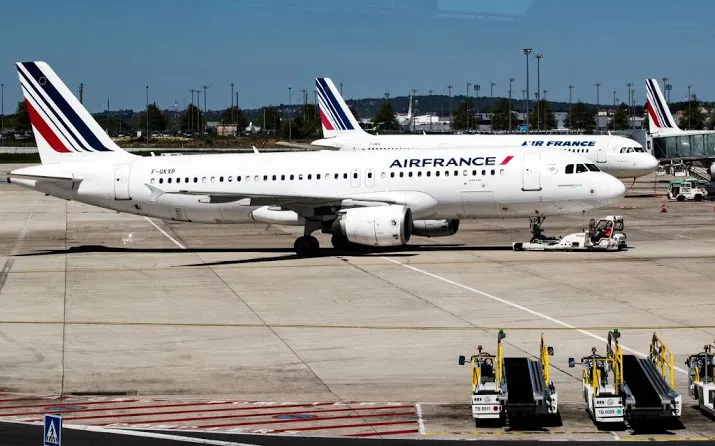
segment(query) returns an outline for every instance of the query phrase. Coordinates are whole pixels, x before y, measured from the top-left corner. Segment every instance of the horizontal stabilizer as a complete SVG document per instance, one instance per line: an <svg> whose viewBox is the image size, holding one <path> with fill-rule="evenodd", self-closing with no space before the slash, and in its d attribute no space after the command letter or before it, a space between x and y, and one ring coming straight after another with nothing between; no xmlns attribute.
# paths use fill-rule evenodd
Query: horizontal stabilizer
<svg viewBox="0 0 715 446"><path fill-rule="evenodd" d="M32 180L39 182L50 183L56 184L59 186L67 188L72 188L76 184L77 184L84 180L82 178L64 177L52 176L38 175L20 174L16 174L11 172L5 174L6 177L9 183L12 183L12 178Z"/></svg>

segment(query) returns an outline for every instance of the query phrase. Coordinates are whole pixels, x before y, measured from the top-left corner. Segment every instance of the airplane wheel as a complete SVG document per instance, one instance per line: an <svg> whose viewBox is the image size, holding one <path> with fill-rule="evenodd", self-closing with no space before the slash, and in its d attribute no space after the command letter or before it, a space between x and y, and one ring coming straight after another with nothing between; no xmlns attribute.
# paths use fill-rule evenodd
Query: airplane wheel
<svg viewBox="0 0 715 446"><path fill-rule="evenodd" d="M319 242L315 237L311 236L303 236L296 239L294 245L294 249L297 255L303 257L311 256L316 254L319 248Z"/></svg>
<svg viewBox="0 0 715 446"><path fill-rule="evenodd" d="M346 236L333 235L331 238L331 243L334 248L341 251L345 251L350 249L352 244L351 243Z"/></svg>

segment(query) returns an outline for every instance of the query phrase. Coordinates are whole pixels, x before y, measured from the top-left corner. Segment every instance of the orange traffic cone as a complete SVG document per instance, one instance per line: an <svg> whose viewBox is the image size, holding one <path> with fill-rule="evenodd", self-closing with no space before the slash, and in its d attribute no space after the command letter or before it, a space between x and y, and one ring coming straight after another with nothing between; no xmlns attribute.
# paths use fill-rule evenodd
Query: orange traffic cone
<svg viewBox="0 0 715 446"><path fill-rule="evenodd" d="M662 202L662 204L661 211L659 212L663 213L667 212L667 208L665 202Z"/></svg>

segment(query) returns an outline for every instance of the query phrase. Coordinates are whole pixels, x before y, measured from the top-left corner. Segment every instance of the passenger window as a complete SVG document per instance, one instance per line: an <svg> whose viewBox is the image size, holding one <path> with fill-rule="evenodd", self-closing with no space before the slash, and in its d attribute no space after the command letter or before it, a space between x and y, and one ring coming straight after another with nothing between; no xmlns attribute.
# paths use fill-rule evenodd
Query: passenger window
<svg viewBox="0 0 715 446"><path fill-rule="evenodd" d="M246 182L250 182L250 179L251 177L247 175L245 178Z"/></svg>
<svg viewBox="0 0 715 446"><path fill-rule="evenodd" d="M335 180L339 179L339 174L337 173L335 174L334 175L334 179L337 179Z"/></svg>
<svg viewBox="0 0 715 446"><path fill-rule="evenodd" d="M264 181L267 181L268 180L268 176L266 175L264 175L263 178Z"/></svg>
<svg viewBox="0 0 715 446"><path fill-rule="evenodd" d="M151 184L154 184L155 182L155 178L152 178L150 181Z"/></svg>
<svg viewBox="0 0 715 446"><path fill-rule="evenodd" d="M185 183L189 183L190 181L188 177L185 178Z"/></svg>
<svg viewBox="0 0 715 446"><path fill-rule="evenodd" d="M319 180L321 179L321 174L316 174L316 179Z"/></svg>
<svg viewBox="0 0 715 446"><path fill-rule="evenodd" d="M422 171L418 171L417 174L418 177L421 177L422 175Z"/></svg>
<svg viewBox="0 0 715 446"><path fill-rule="evenodd" d="M285 175L281 175L281 181L284 181L285 179Z"/></svg>
<svg viewBox="0 0 715 446"><path fill-rule="evenodd" d="M431 176L431 172L429 171L427 171L426 174L427 177L430 177Z"/></svg>
<svg viewBox="0 0 715 446"><path fill-rule="evenodd" d="M358 178L358 173L356 172L354 173L353 174L353 178L356 179Z"/></svg>
<svg viewBox="0 0 715 446"><path fill-rule="evenodd" d="M382 179L386 178L386 173L384 172L381 173L381 178L384 178Z"/></svg>
<svg viewBox="0 0 715 446"><path fill-rule="evenodd" d="M494 176L495 175L495 171L493 168L491 171L491 175Z"/></svg>
<svg viewBox="0 0 715 446"><path fill-rule="evenodd" d="M169 183L169 185L172 181L172 179L171 178L167 178L167 183Z"/></svg>
<svg viewBox="0 0 715 446"><path fill-rule="evenodd" d="M198 181L198 177L194 177L193 180L194 183L197 183Z"/></svg>
<svg viewBox="0 0 715 446"><path fill-rule="evenodd" d="M574 169L574 165L572 164L570 164L566 166L565 171L566 174L573 174Z"/></svg>
<svg viewBox="0 0 715 446"><path fill-rule="evenodd" d="M298 180L303 180L303 174L299 174L298 176Z"/></svg>
<svg viewBox="0 0 715 446"><path fill-rule="evenodd" d="M445 171L445 176L449 176L449 171Z"/></svg>
<svg viewBox="0 0 715 446"><path fill-rule="evenodd" d="M372 172L368 172L367 176L368 178L372 178Z"/></svg>
<svg viewBox="0 0 715 446"><path fill-rule="evenodd" d="M482 170L481 174L483 175L481 176L485 176L486 174L486 170Z"/></svg>
<svg viewBox="0 0 715 446"><path fill-rule="evenodd" d="M307 176L307 180L311 180L312 178L312 174L308 174Z"/></svg>
<svg viewBox="0 0 715 446"><path fill-rule="evenodd" d="M241 176L237 176L236 179L237 182L240 182L241 180Z"/></svg>
<svg viewBox="0 0 715 446"><path fill-rule="evenodd" d="M206 183L207 179L207 177L202 177L202 183Z"/></svg>
<svg viewBox="0 0 715 446"><path fill-rule="evenodd" d="M228 177L228 182L232 182L233 181L233 177L231 176Z"/></svg>
<svg viewBox="0 0 715 446"><path fill-rule="evenodd" d="M404 172L401 171L399 174L400 178L403 178L404 176Z"/></svg>
<svg viewBox="0 0 715 446"><path fill-rule="evenodd" d="M440 175L440 171L436 171L435 174L436 177L439 177Z"/></svg>
<svg viewBox="0 0 715 446"><path fill-rule="evenodd" d="M412 177L413 176L413 172L411 171L409 172L408 173L408 177Z"/></svg>
<svg viewBox="0 0 715 446"><path fill-rule="evenodd" d="M454 172L454 176L458 176L458 172L456 169Z"/></svg>
<svg viewBox="0 0 715 446"><path fill-rule="evenodd" d="M289 178L291 181L294 180L294 176L292 173Z"/></svg>
<svg viewBox="0 0 715 446"><path fill-rule="evenodd" d="M260 179L261 178L257 175L254 176L254 181L258 182Z"/></svg>
<svg viewBox="0 0 715 446"><path fill-rule="evenodd" d="M346 173L343 174L343 179L347 179L348 178L348 174Z"/></svg>
<svg viewBox="0 0 715 446"><path fill-rule="evenodd" d="M468 171L466 170L463 171L463 176L467 176L468 175Z"/></svg>
<svg viewBox="0 0 715 446"><path fill-rule="evenodd" d="M391 172L390 175L391 178L394 178L395 176L395 172Z"/></svg>
<svg viewBox="0 0 715 446"><path fill-rule="evenodd" d="M159 184L163 184L163 178L159 178Z"/></svg>
<svg viewBox="0 0 715 446"><path fill-rule="evenodd" d="M219 178L219 182L223 182L224 181L224 177L222 176L220 177Z"/></svg>
<svg viewBox="0 0 715 446"><path fill-rule="evenodd" d="M276 175L272 175L272 180L275 181L277 180L277 176Z"/></svg>
<svg viewBox="0 0 715 446"><path fill-rule="evenodd" d="M472 171L472 176L476 176L477 175L477 171L475 170Z"/></svg>

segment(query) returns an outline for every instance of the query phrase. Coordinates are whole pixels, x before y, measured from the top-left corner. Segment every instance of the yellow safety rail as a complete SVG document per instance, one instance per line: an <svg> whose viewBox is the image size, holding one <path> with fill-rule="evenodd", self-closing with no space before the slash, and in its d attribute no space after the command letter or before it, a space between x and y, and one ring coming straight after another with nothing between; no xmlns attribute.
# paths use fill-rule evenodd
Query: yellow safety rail
<svg viewBox="0 0 715 446"><path fill-rule="evenodd" d="M496 369L496 381L498 386L501 384L503 375L503 357L502 344L501 342L506 336L503 330L500 328L498 335L497 355L496 362L497 360Z"/></svg>
<svg viewBox="0 0 715 446"><path fill-rule="evenodd" d="M654 332L653 335L651 344L649 357L660 370L663 378L666 379L666 366L669 371L669 380L671 389L674 389L675 384L674 356L673 354L667 346Z"/></svg>
<svg viewBox="0 0 715 446"><path fill-rule="evenodd" d="M549 359L549 354L548 350L543 333L541 336L540 355L541 362L543 370L544 379L547 386L548 386L550 382Z"/></svg>
<svg viewBox="0 0 715 446"><path fill-rule="evenodd" d="M472 376L472 391L474 392L481 381L482 370L481 369L481 365L485 360L490 359L494 360L495 356L491 354L487 353L482 353L482 347L480 344L477 348L479 353L471 356Z"/></svg>
<svg viewBox="0 0 715 446"><path fill-rule="evenodd" d="M623 351L618 342L620 335L618 329L614 329L613 331L608 333L607 356L611 361L614 372L614 387L619 388L623 385L624 381L623 376Z"/></svg>

